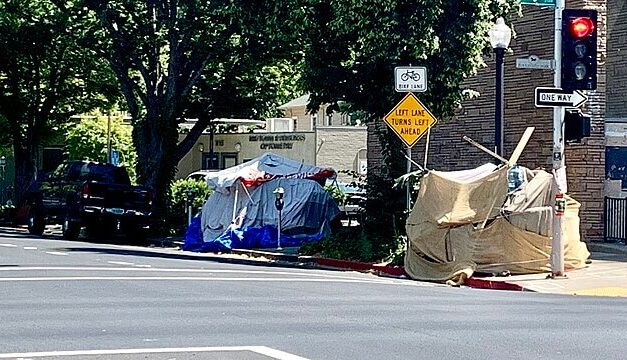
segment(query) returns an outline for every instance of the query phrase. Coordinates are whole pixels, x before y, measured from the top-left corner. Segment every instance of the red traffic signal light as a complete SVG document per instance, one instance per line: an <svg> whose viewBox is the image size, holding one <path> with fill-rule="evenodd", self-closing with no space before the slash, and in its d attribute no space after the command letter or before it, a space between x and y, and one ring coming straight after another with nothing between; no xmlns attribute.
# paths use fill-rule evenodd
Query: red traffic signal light
<svg viewBox="0 0 627 360"><path fill-rule="evenodd" d="M561 85L562 89L569 91L576 90L594 90L597 86L597 21L598 15L596 10L586 9L564 9L562 12L562 34Z"/></svg>
<svg viewBox="0 0 627 360"><path fill-rule="evenodd" d="M585 37L589 35L594 31L595 27L594 21L588 17L579 17L571 20L570 26L570 30L571 34L577 38L581 38Z"/></svg>

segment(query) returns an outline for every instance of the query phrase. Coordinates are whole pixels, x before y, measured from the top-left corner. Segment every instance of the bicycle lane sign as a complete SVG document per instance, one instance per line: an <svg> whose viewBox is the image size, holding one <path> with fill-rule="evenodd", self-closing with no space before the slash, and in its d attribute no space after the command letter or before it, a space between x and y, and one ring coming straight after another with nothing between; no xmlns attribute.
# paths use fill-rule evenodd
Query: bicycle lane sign
<svg viewBox="0 0 627 360"><path fill-rule="evenodd" d="M426 67L399 66L401 67L395 67L395 90L398 92L423 92L427 91L427 71Z"/></svg>

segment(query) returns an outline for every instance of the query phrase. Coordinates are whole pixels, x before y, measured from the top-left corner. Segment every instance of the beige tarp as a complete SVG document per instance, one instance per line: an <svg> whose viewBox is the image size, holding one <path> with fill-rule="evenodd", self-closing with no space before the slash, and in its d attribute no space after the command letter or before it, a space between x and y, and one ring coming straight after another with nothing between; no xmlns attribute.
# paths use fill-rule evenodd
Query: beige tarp
<svg viewBox="0 0 627 360"><path fill-rule="evenodd" d="M470 276L474 271L489 272L501 272L508 271L513 274L537 273L550 271L551 241L549 237L552 232L552 175L542 171L527 171L525 184L512 194L507 194L507 168L488 164L476 169L458 172L443 172L431 171L422 179L418 198L407 222L406 228L410 246L405 259L405 270L414 279L439 281L456 280L463 276ZM563 223L565 238L565 268L570 269L583 267L589 254L584 243L580 241L578 215L580 204L569 197Z"/></svg>

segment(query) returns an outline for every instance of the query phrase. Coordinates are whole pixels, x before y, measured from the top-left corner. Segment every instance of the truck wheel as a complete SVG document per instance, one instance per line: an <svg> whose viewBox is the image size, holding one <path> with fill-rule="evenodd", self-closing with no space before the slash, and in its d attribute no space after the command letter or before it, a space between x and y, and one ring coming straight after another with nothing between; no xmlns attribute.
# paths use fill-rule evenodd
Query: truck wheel
<svg viewBox="0 0 627 360"><path fill-rule="evenodd" d="M69 216L66 215L66 216L62 225L62 230L63 238L69 240L77 240L79 236L80 232L80 223L71 220Z"/></svg>
<svg viewBox="0 0 627 360"><path fill-rule="evenodd" d="M36 207L32 206L28 212L28 229L30 234L37 235L42 235L44 231L45 227L45 220L42 212Z"/></svg>

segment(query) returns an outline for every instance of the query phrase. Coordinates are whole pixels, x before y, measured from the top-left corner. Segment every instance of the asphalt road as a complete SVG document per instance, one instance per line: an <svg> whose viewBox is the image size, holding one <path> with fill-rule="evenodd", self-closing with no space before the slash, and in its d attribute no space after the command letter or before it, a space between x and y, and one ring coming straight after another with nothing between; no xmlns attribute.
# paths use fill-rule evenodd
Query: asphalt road
<svg viewBox="0 0 627 360"><path fill-rule="evenodd" d="M627 299L621 298L586 297L454 288L405 280L383 278L358 273L230 264L177 256L171 252L153 253L137 247L62 241L57 237L34 238L0 230L0 358L45 359L130 359L458 359L624 359L627 355Z"/></svg>

